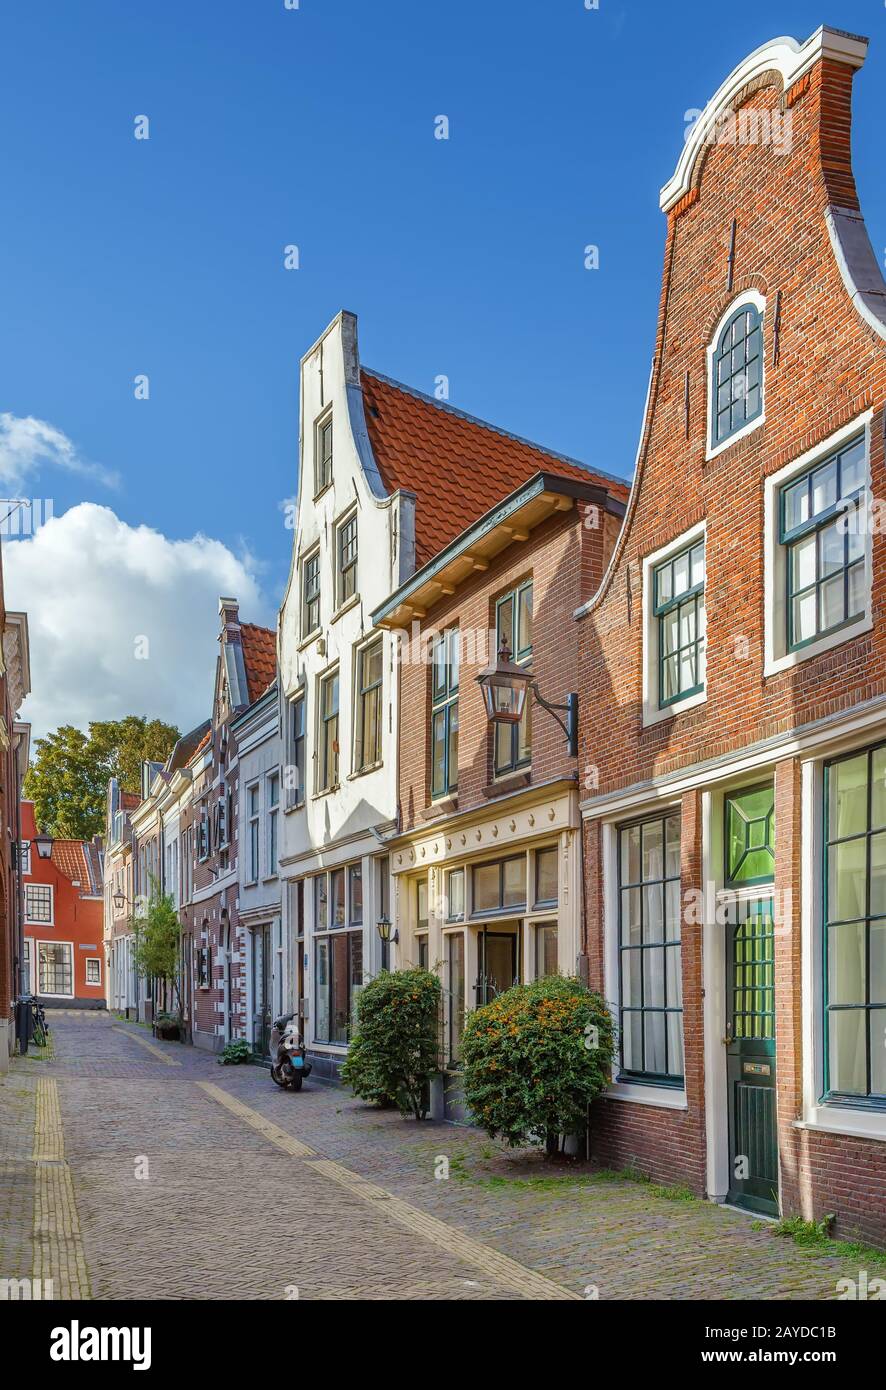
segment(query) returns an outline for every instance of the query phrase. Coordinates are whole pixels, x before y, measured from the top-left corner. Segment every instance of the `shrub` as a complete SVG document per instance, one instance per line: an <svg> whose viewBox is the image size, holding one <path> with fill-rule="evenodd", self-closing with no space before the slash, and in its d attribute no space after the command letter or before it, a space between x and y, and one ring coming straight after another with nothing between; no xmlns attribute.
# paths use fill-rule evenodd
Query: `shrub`
<svg viewBox="0 0 886 1390"><path fill-rule="evenodd" d="M246 1063L251 1061L251 1049L246 1039L236 1039L228 1042L219 1055L218 1062L224 1065Z"/></svg>
<svg viewBox="0 0 886 1390"><path fill-rule="evenodd" d="M356 1028L342 1071L342 1078L357 1096L377 1103L392 1102L402 1114L424 1119L428 1111L427 1094L430 1078L438 1069L438 1023L441 993L439 979L427 970L411 969L379 973L363 987L358 997L356 1012Z"/></svg>
<svg viewBox="0 0 886 1390"><path fill-rule="evenodd" d="M465 1099L475 1120L493 1137L502 1137L510 1146L545 1143L549 1154L557 1152L560 1135L582 1133L586 1127L588 1105L607 1086L613 1050L613 1023L602 999L573 978L553 976L508 990L467 1016L462 1045Z"/></svg>

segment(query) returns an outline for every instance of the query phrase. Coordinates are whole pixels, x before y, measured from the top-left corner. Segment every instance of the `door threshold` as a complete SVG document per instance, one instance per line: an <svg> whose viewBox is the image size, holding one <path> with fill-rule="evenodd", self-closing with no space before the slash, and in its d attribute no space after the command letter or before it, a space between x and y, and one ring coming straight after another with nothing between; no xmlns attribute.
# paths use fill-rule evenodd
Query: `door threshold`
<svg viewBox="0 0 886 1390"><path fill-rule="evenodd" d="M777 1224L781 1218L776 1215L771 1215L725 1201L717 1204L724 1209L730 1210L744 1216Z"/></svg>

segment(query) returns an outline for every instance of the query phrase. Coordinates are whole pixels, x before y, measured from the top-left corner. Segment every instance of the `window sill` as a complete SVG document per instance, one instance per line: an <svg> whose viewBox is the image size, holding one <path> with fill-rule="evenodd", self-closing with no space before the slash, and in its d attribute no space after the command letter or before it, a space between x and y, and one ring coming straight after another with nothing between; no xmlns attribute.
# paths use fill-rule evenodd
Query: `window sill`
<svg viewBox="0 0 886 1390"><path fill-rule="evenodd" d="M316 628L310 633L303 637L299 643L297 650L302 651L316 641L322 635L322 626Z"/></svg>
<svg viewBox="0 0 886 1390"><path fill-rule="evenodd" d="M450 795L431 802L421 813L423 819L432 821L457 811L458 807L458 797Z"/></svg>
<svg viewBox="0 0 886 1390"><path fill-rule="evenodd" d="M284 815L289 815L296 812L305 810L306 802L303 800L288 806L284 806Z"/></svg>
<svg viewBox="0 0 886 1390"><path fill-rule="evenodd" d="M731 447L747 437L766 422L765 407L760 414L713 447L706 447L705 462L709 463L718 457Z"/></svg>
<svg viewBox="0 0 886 1390"><path fill-rule="evenodd" d="M333 613L330 619L330 623L333 624L349 611L360 603L360 594L358 592L340 605Z"/></svg>
<svg viewBox="0 0 886 1390"><path fill-rule="evenodd" d="M865 1109L854 1110L846 1105L829 1105L825 1103L810 1109L808 1118L800 1119L793 1122L794 1129L821 1132L883 1142L886 1138L886 1111Z"/></svg>
<svg viewBox="0 0 886 1390"><path fill-rule="evenodd" d="M521 790L531 785L531 770L521 772L504 774L499 778L483 787L482 793L487 799L491 799L508 794L515 791Z"/></svg>
<svg viewBox="0 0 886 1390"><path fill-rule="evenodd" d="M687 1094L684 1088L663 1086L636 1082L613 1082L604 1093L604 1098L671 1109L688 1110Z"/></svg>
<svg viewBox="0 0 886 1390"><path fill-rule="evenodd" d="M275 883L278 881L279 876L276 872L263 878L261 882L264 885Z"/></svg>
<svg viewBox="0 0 886 1390"><path fill-rule="evenodd" d="M821 655L873 629L873 619L869 611L858 619L829 633L806 645L776 657L768 657L764 663L763 674L764 678L770 677ZM870 590L868 590L868 607L870 604Z"/></svg>
<svg viewBox="0 0 886 1390"><path fill-rule="evenodd" d="M315 503L327 493L330 491L333 485L333 481L332 479L327 483L318 491L314 493L312 500Z"/></svg>
<svg viewBox="0 0 886 1390"><path fill-rule="evenodd" d="M340 790L340 783L335 783L328 787L318 790L313 794L312 799L314 802L320 800Z"/></svg>
<svg viewBox="0 0 886 1390"><path fill-rule="evenodd" d="M645 706L643 713L643 728L652 727L700 705L706 702L707 696L706 687L694 693L664 706Z"/></svg>
<svg viewBox="0 0 886 1390"><path fill-rule="evenodd" d="M367 775L382 768L384 764L382 758L376 761L352 772L348 776L347 780L351 781Z"/></svg>

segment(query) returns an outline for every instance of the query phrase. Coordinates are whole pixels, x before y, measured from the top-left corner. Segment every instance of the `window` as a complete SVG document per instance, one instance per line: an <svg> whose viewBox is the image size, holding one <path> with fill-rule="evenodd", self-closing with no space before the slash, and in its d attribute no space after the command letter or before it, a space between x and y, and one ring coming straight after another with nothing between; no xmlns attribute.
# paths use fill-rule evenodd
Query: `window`
<svg viewBox="0 0 886 1390"><path fill-rule="evenodd" d="M824 908L824 1086L829 1098L886 1109L886 891L886 743L834 761L824 768L826 850Z"/></svg>
<svg viewBox="0 0 886 1390"><path fill-rule="evenodd" d="M87 985L99 986L101 983L101 962L99 958L87 958L85 962L86 972L85 981Z"/></svg>
<svg viewBox="0 0 886 1390"><path fill-rule="evenodd" d="M446 920L451 921L460 921L464 919L465 907L465 869L455 869L448 872L446 876Z"/></svg>
<svg viewBox="0 0 886 1390"><path fill-rule="evenodd" d="M320 553L316 552L304 560L302 566L302 637L306 638L320 627L321 616L320 601L321 596L320 573Z"/></svg>
<svg viewBox="0 0 886 1390"><path fill-rule="evenodd" d="M538 850L535 855L535 905L547 906L558 903L558 852L556 847Z"/></svg>
<svg viewBox="0 0 886 1390"><path fill-rule="evenodd" d="M211 985L211 949L208 943L204 943L199 948L196 954L197 976L197 984L199 989L209 989Z"/></svg>
<svg viewBox="0 0 886 1390"><path fill-rule="evenodd" d="M320 739L319 778L318 791L327 791L337 786L339 782L339 749L338 734L339 712L339 676L337 670L320 680Z"/></svg>
<svg viewBox="0 0 886 1390"><path fill-rule="evenodd" d="M314 945L316 1001L315 1038L318 1042L347 1044L350 1036L354 993L363 984L363 904L362 863L356 862L342 868L314 876ZM347 882L347 906L344 900Z"/></svg>
<svg viewBox="0 0 886 1390"><path fill-rule="evenodd" d="M867 600L865 536L861 527L854 523L867 479L865 439L861 435L780 489L779 501L780 543L786 548L787 604L787 650L795 650L863 615Z"/></svg>
<svg viewBox="0 0 886 1390"><path fill-rule="evenodd" d="M496 634L497 650L507 646L515 663L529 667L532 660L532 621L533 587L530 580L499 600L496 605ZM494 771L496 776L515 771L529 765L531 758L531 700L527 695L520 723L516 725L494 724Z"/></svg>
<svg viewBox="0 0 886 1390"><path fill-rule="evenodd" d="M726 884L731 887L773 882L775 865L774 854L774 790L771 783L765 786L744 790L726 799Z"/></svg>
<svg viewBox="0 0 886 1390"><path fill-rule="evenodd" d="M703 538L654 568L653 612L658 634L658 700L660 709L701 691L704 685L705 603L705 544Z"/></svg>
<svg viewBox="0 0 886 1390"><path fill-rule="evenodd" d="M358 704L356 726L355 759L355 772L363 771L379 763L382 756L382 678L383 644L381 638L357 653L358 675Z"/></svg>
<svg viewBox="0 0 886 1390"><path fill-rule="evenodd" d="M268 776L267 781L268 830L267 843L268 860L267 865L267 876L271 877L276 875L278 871L278 819L279 797L279 774L275 772Z"/></svg>
<svg viewBox="0 0 886 1390"><path fill-rule="evenodd" d="M682 1003L680 925L680 820L676 814L621 828L619 835L620 1072L623 1079L641 1079L660 1084L676 1084L683 1080Z"/></svg>
<svg viewBox="0 0 886 1390"><path fill-rule="evenodd" d="M285 771L284 784L286 792L286 807L293 807L303 804L305 798L306 746L306 712L305 697L303 693L296 696L291 702L289 710L289 731L290 743L289 766Z"/></svg>
<svg viewBox="0 0 886 1390"><path fill-rule="evenodd" d="M464 1027L465 1007L465 945L463 932L454 932L447 936L446 945L448 1012L447 1021L447 1041L448 1063L450 1067L457 1067Z"/></svg>
<svg viewBox="0 0 886 1390"><path fill-rule="evenodd" d="M556 921L538 923L535 928L536 942L536 978L541 979L558 973L558 929Z"/></svg>
<svg viewBox="0 0 886 1390"><path fill-rule="evenodd" d="M73 996L72 967L73 950L72 943L39 941L37 945L38 949L38 994L44 995Z"/></svg>
<svg viewBox="0 0 886 1390"><path fill-rule="evenodd" d="M416 892L416 938L418 958L418 965L420 969L427 969L429 956L429 935L428 882L425 878L418 881L415 886Z"/></svg>
<svg viewBox="0 0 886 1390"><path fill-rule="evenodd" d="M432 707L431 718L431 797L435 799L456 792L458 783L458 699L459 677L459 628L453 627L434 637L431 650Z"/></svg>
<svg viewBox="0 0 886 1390"><path fill-rule="evenodd" d="M357 592L357 517L355 513L337 527L337 549L336 570L337 606L341 606L350 600Z"/></svg>
<svg viewBox="0 0 886 1390"><path fill-rule="evenodd" d="M209 857L210 850L209 839L209 822L208 811L205 805L202 805L200 813L200 820L198 826L198 860L203 861Z"/></svg>
<svg viewBox="0 0 886 1390"><path fill-rule="evenodd" d="M316 493L318 494L331 484L333 473L333 433L332 418L330 414L318 424L316 435Z"/></svg>
<svg viewBox="0 0 886 1390"><path fill-rule="evenodd" d="M20 841L20 871L23 876L29 875L31 871L31 842L26 840Z"/></svg>
<svg viewBox="0 0 886 1390"><path fill-rule="evenodd" d="M472 869L472 916L485 915L491 912L498 912L526 906L526 857L521 855L476 866Z"/></svg>
<svg viewBox="0 0 886 1390"><path fill-rule="evenodd" d="M53 890L52 885L29 883L25 886L25 921L29 923L48 925L53 925Z"/></svg>
<svg viewBox="0 0 886 1390"><path fill-rule="evenodd" d="M255 783L247 788L248 851L248 881L254 883L258 881L260 868L260 796L259 785Z"/></svg>
<svg viewBox="0 0 886 1390"><path fill-rule="evenodd" d="M22 994L25 995L32 993L31 970L31 960L30 939L25 937L23 943L23 955L21 965L21 986Z"/></svg>
<svg viewBox="0 0 886 1390"><path fill-rule="evenodd" d="M710 360L710 445L714 448L740 432L763 413L763 362L762 317L760 309L753 303L745 303L731 314L716 340Z"/></svg>

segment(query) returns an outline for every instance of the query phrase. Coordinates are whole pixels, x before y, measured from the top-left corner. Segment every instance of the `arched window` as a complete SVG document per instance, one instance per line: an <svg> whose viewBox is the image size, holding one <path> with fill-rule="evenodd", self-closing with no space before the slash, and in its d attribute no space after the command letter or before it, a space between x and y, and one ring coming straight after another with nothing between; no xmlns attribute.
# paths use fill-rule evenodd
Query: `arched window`
<svg viewBox="0 0 886 1390"><path fill-rule="evenodd" d="M743 429L762 413L763 346L761 313L753 303L744 303L729 316L714 345L711 361L711 432L710 447L715 448Z"/></svg>

